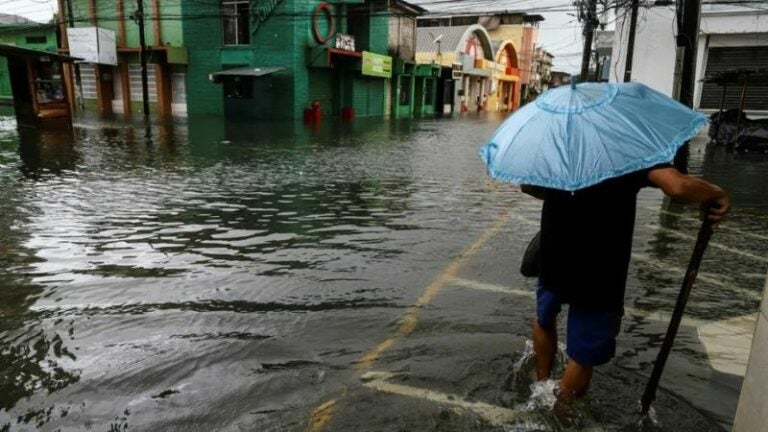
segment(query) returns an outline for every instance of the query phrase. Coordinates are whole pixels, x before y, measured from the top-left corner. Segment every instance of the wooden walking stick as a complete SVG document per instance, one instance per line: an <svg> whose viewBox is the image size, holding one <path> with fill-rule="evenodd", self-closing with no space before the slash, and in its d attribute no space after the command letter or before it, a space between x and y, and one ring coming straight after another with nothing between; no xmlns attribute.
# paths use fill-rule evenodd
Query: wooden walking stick
<svg viewBox="0 0 768 432"><path fill-rule="evenodd" d="M713 232L712 227L710 222L705 220L702 224L699 232L692 256L687 269L670 323L661 348L658 355L650 378L647 384L641 400L643 415L647 414L651 405L655 398L656 392L666 361L668 357L681 322L684 311L691 291L696 278L703 255Z"/></svg>

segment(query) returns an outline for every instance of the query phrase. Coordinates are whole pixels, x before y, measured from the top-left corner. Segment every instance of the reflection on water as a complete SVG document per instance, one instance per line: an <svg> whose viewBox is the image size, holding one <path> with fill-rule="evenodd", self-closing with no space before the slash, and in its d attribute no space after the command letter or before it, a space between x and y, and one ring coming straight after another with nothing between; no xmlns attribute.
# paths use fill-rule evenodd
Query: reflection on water
<svg viewBox="0 0 768 432"><path fill-rule="evenodd" d="M441 270L510 208L516 216L458 272L467 288L480 283L530 289L532 283L515 273L519 257L537 222L540 205L511 187L489 182L475 151L500 121L495 117L384 122L363 120L312 127L296 124L243 124L202 117L150 125L84 118L72 133L50 133L17 129L11 119L0 118L0 377L0 424L12 430L105 429L162 430L191 427L196 430L304 430L310 411L344 387L371 392L345 401L351 413L380 408L364 429L387 430L389 412L412 430L425 430L422 423L464 425L474 417L434 410L434 403L393 401L392 410L383 409L380 394L356 385L355 366L362 355L392 332L401 316ZM699 146L692 151L692 169L730 188L734 199L734 218L715 236L691 302L689 327L683 329L663 384L722 422L730 421L740 385L739 374L715 369L712 350L698 336L703 325L737 319L756 310L767 263L765 185L757 185L768 170L767 159L751 159ZM419 330L384 356L376 367L408 375L409 381L512 409L527 399L525 379L512 386L504 377L523 354L533 308L529 297L458 288L450 284L433 303L422 308ZM654 357L667 322L652 314L671 310L696 227L695 210L664 201L656 190L642 192L633 268L629 279L628 313L616 363L598 382L631 398ZM634 409L634 401L612 409L596 391L599 424ZM339 411L336 424L355 431L351 417ZM661 396L667 409L683 409L674 397ZM480 418L479 430L497 430ZM702 421L693 410L688 424Z"/></svg>

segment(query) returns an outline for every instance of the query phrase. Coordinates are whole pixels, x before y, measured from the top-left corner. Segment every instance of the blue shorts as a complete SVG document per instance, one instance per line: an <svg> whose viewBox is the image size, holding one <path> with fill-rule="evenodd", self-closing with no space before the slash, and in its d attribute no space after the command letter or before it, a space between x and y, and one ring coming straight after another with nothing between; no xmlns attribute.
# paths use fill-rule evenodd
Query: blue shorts
<svg viewBox="0 0 768 432"><path fill-rule="evenodd" d="M615 355L616 347L616 337L620 331L623 308L608 311L584 309L571 306L568 313L566 353L572 359L583 366L595 366L607 363ZM555 328L556 319L562 308L562 304L556 293L542 288L539 282L536 293L537 313L537 320L539 325L546 330Z"/></svg>

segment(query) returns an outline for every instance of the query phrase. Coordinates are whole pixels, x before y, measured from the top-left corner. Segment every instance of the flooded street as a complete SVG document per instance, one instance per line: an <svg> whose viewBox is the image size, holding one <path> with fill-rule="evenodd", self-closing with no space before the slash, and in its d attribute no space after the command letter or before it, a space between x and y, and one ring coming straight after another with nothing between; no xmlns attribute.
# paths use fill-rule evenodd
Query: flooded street
<svg viewBox="0 0 768 432"><path fill-rule="evenodd" d="M72 134L18 130L11 116L0 119L0 430L195 431L297 431L313 428L334 431L531 431L560 430L530 391L532 363L526 347L534 311L533 281L518 274L521 254L537 229L541 204L512 186L490 181L476 152L501 120L500 116L390 121L357 119L354 123L324 125L227 123L205 117L156 123L146 130L141 123L80 118ZM728 189L734 202L731 219L713 236L662 383L656 408L659 430L717 430L732 423L768 264L768 156L742 155L711 147L701 138L691 148L691 171ZM645 189L640 194L624 321L615 361L598 371L583 421L606 431L632 427L643 385L658 351L698 229L697 209L668 202L658 190Z"/></svg>

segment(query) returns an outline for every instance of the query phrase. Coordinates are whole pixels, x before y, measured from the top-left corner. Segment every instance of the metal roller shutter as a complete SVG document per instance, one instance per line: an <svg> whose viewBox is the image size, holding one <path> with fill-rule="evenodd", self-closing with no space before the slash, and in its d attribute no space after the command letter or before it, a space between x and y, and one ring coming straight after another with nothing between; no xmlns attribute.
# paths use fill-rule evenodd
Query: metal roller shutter
<svg viewBox="0 0 768 432"><path fill-rule="evenodd" d="M141 66L138 64L129 64L129 79L131 98L132 101L142 101L143 96L141 78ZM151 64L147 64L147 70L148 94L150 102L157 102L156 66L157 65L149 63Z"/></svg>
<svg viewBox="0 0 768 432"><path fill-rule="evenodd" d="M380 116L384 115L384 109L385 103L384 98L386 93L385 88L385 79L369 79L368 82L369 87L368 104L368 111L370 116Z"/></svg>
<svg viewBox="0 0 768 432"><path fill-rule="evenodd" d="M321 109L324 115L334 115L334 97L333 78L332 71L327 69L311 69L309 77L309 95L307 103L304 108L309 108L311 101L319 101Z"/></svg>
<svg viewBox="0 0 768 432"><path fill-rule="evenodd" d="M97 94L96 77L95 68L93 64L82 63L79 65L81 78L82 93L83 99L97 99Z"/></svg>
<svg viewBox="0 0 768 432"><path fill-rule="evenodd" d="M737 69L768 68L768 46L751 46L749 47L721 47L709 49L706 73L707 77L714 73ZM745 110L768 110L768 82L759 84L750 84L747 90L745 101ZM722 87L711 83L705 83L702 90L700 109L718 109L722 95ZM742 90L741 86L727 86L724 109L738 108Z"/></svg>

